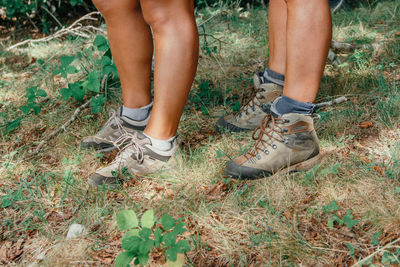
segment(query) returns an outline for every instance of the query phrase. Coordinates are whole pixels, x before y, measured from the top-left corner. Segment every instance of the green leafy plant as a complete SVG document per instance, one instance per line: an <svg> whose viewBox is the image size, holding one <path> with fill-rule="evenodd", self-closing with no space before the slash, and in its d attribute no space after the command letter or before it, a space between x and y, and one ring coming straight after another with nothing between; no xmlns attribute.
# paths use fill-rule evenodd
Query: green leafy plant
<svg viewBox="0 0 400 267"><path fill-rule="evenodd" d="M340 225L345 225L347 228L352 229L359 221L358 219L354 220L350 210L348 210L344 216L342 218L336 214L334 212L339 210L339 206L337 204L335 200L332 201L332 202L327 205L322 207L323 212L328 216L328 225L329 229L333 230L335 222L336 223Z"/></svg>
<svg viewBox="0 0 400 267"><path fill-rule="evenodd" d="M20 107L21 111L26 115L27 114L32 110L34 111L35 115L39 114L41 110L41 108L37 102L36 104L36 99L39 97L46 97L47 95L47 93L43 90L39 89L35 86L36 87L31 87L26 89L26 93L25 96L27 99L27 104Z"/></svg>
<svg viewBox="0 0 400 267"><path fill-rule="evenodd" d="M172 262L176 262L179 254L189 251L190 249L189 243L185 240L177 240L179 236L187 231L185 228L185 223L173 219L171 215L165 214L159 221L155 218L153 210L146 211L141 217L140 222L135 212L131 210L124 210L117 213L117 220L118 228L123 231L127 231L122 238L122 247L125 251L120 253L115 260L115 267L126 267L133 261L135 265L146 265L148 261L150 253L153 247L162 249L167 259Z"/></svg>

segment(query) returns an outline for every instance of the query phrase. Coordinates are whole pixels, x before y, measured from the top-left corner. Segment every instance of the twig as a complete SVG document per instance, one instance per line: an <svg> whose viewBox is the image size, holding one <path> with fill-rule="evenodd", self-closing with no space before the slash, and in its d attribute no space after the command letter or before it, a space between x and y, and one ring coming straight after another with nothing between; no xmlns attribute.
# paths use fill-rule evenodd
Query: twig
<svg viewBox="0 0 400 267"><path fill-rule="evenodd" d="M351 267L360 266L362 265L362 263L374 256L380 252L384 251L388 248L389 248L396 243L400 241L400 238L399 238L394 241L388 244L381 248L380 248L373 253L362 259L351 266Z"/></svg>
<svg viewBox="0 0 400 267"><path fill-rule="evenodd" d="M44 6L41 6L41 8L47 12L57 23L62 29L63 27L63 26L61 22Z"/></svg>
<svg viewBox="0 0 400 267"><path fill-rule="evenodd" d="M47 42L57 38L59 38L69 34L76 35L85 38L90 38L89 33L97 31L103 34L107 34L103 29L94 27L90 25L86 26L82 26L81 22L85 20L92 20L96 21L99 20L93 17L101 14L98 12L92 12L80 18L66 28L64 27L58 31L53 34L49 36L38 39L30 39L20 42L9 47L5 50L9 51L18 47L31 43Z"/></svg>
<svg viewBox="0 0 400 267"><path fill-rule="evenodd" d="M42 140L36 148L36 149L32 151L29 155L29 157L33 156L39 153L44 145L50 140L62 131L64 130L65 131L67 127L73 123L77 118L80 112L90 105L91 99L89 99L83 104L77 108L69 120L67 121L57 129L50 133L47 137ZM105 83L107 79L108 75L104 75L104 76L101 82L101 91L104 89Z"/></svg>
<svg viewBox="0 0 400 267"><path fill-rule="evenodd" d="M333 40L332 39L331 46L334 49L345 51L348 52L350 52L355 49L355 45L354 47L352 44L340 42Z"/></svg>
<svg viewBox="0 0 400 267"><path fill-rule="evenodd" d="M39 153L44 145L51 139L61 132L61 131L66 130L67 127L75 121L79 113L88 106L89 106L91 99L89 99L83 104L77 108L69 120L62 125L62 126L55 130L51 133L39 143L35 150L30 153L29 156L33 156Z"/></svg>
<svg viewBox="0 0 400 267"><path fill-rule="evenodd" d="M316 108L320 108L333 105L335 104L339 104L344 102L348 100L347 99L345 96L341 96L341 97L334 99L330 101L320 103L316 104Z"/></svg>

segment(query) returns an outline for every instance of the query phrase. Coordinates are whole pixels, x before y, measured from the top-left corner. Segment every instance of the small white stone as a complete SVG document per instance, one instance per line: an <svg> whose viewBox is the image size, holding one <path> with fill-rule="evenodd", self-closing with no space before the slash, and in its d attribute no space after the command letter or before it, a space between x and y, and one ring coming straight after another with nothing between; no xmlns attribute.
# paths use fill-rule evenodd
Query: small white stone
<svg viewBox="0 0 400 267"><path fill-rule="evenodd" d="M72 224L69 228L66 239L70 239L78 237L83 235L86 234L86 229L83 225L79 224Z"/></svg>

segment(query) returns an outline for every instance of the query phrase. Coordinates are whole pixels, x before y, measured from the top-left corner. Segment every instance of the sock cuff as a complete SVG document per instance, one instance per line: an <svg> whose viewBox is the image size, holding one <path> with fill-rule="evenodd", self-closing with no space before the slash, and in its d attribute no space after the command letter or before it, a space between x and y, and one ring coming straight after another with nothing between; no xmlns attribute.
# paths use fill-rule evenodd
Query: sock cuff
<svg viewBox="0 0 400 267"><path fill-rule="evenodd" d="M315 104L308 102L303 102L295 100L284 95L281 95L283 96L277 98L273 103L271 107L271 111L278 114L279 115L281 115L289 113L295 113L307 115L311 115L313 113L316 106Z"/></svg>
<svg viewBox="0 0 400 267"><path fill-rule="evenodd" d="M268 68L267 67L263 75L263 77L268 81L277 84L281 86L284 86L285 75L279 73L272 70Z"/></svg>
<svg viewBox="0 0 400 267"><path fill-rule="evenodd" d="M123 105L121 107L121 113L122 113L124 109L129 110L146 110L150 108L152 108L154 101L152 101L152 102L145 106L138 108L128 108Z"/></svg>

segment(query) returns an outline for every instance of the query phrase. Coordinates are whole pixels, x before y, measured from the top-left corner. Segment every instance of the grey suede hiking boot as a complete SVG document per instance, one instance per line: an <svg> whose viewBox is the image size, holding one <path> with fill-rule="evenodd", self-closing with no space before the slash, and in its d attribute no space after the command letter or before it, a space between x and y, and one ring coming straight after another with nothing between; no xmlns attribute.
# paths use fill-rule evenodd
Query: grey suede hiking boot
<svg viewBox="0 0 400 267"><path fill-rule="evenodd" d="M240 179L254 179L261 178L272 175L278 172L293 172L310 169L320 162L319 143L313 124L313 120L311 116L293 113L275 117L276 114L266 115L261 124L253 133L253 138L256 142L248 152L239 157L227 162L225 170L225 175Z"/></svg>
<svg viewBox="0 0 400 267"><path fill-rule="evenodd" d="M138 131L143 131L148 123L149 117L145 120L141 121L136 121L129 118L121 115L121 107L117 110L110 110L110 115L108 120L99 132L93 136L88 137L84 139L81 143L81 147L86 148L93 148L100 152L108 152L118 148L115 145L115 141L121 136L128 133L132 134Z"/></svg>
<svg viewBox="0 0 400 267"><path fill-rule="evenodd" d="M262 120L270 111L270 107L273 101L278 97L282 95L283 87L274 83L265 83L261 73L257 73L259 74L255 74L253 79L255 91L253 95L250 99L242 108L238 114L234 115L229 115L222 117L217 121L216 126L217 131L221 131L225 130L233 132L251 131L255 129L260 124Z"/></svg>
<svg viewBox="0 0 400 267"><path fill-rule="evenodd" d="M144 175L167 170L176 166L177 162L176 155L179 148L179 139L175 138L172 142L172 146L170 150L166 151L161 151L152 146L150 139L140 132L137 132L133 134L126 134L120 137L117 142L126 144L111 164L98 170L89 176L88 183L93 186L114 186L124 178L133 174L140 175Z"/></svg>

